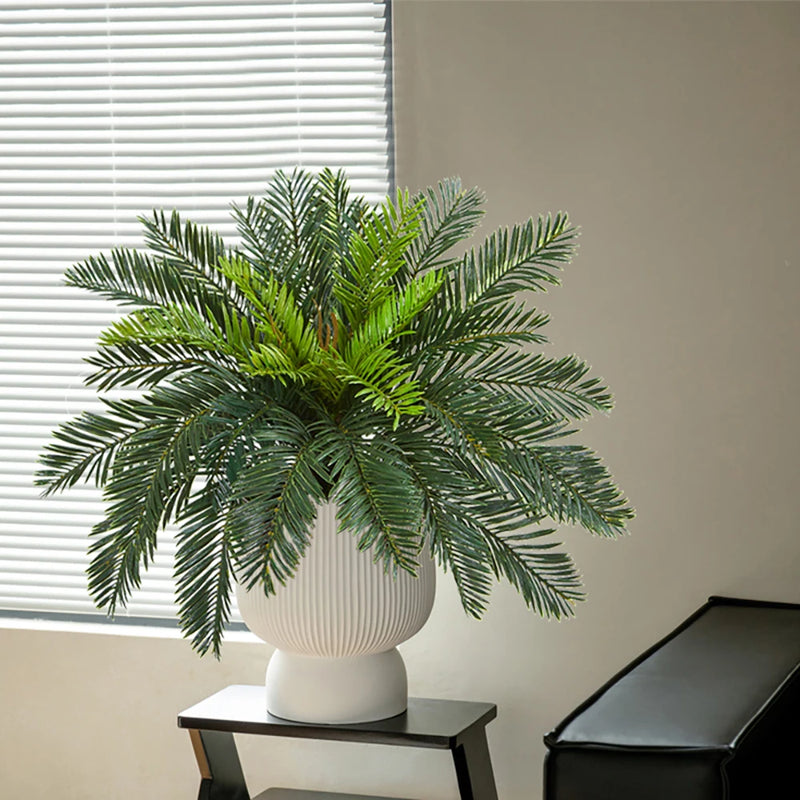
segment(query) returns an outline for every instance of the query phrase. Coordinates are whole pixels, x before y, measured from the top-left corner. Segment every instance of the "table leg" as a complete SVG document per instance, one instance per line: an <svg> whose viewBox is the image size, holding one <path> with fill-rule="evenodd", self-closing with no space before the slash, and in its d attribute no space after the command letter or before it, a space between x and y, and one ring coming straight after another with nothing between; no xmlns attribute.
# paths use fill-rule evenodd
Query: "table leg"
<svg viewBox="0 0 800 800"><path fill-rule="evenodd" d="M497 795L486 735L485 728L477 727L465 734L461 743L452 751L454 760L461 800L497 800Z"/></svg>
<svg viewBox="0 0 800 800"><path fill-rule="evenodd" d="M232 733L190 729L189 733L201 776L201 782L198 800L250 800L239 758Z"/></svg>

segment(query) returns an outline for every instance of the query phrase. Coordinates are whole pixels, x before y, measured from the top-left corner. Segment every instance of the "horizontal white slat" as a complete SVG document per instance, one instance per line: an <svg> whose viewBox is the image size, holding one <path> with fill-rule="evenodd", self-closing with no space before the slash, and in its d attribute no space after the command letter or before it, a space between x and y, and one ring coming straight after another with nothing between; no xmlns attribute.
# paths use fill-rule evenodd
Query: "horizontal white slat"
<svg viewBox="0 0 800 800"><path fill-rule="evenodd" d="M0 548L0 573L19 576L17 583L27 573L35 576L51 574L67 577L74 576L78 577L81 587L86 585L85 570L89 560L84 553L79 554L57 549L45 550L35 550L23 548ZM148 581L169 581L172 576L172 570L166 558L161 558L162 564L152 564L147 573Z"/></svg>
<svg viewBox="0 0 800 800"><path fill-rule="evenodd" d="M16 575L18 580L25 575L46 575L50 573L49 565L55 565L52 574L65 578L76 575L83 586L86 582L85 571L89 560L85 553L79 558L63 550L38 550L27 548L0 547L0 575ZM161 558L159 563L151 564L147 572L148 581L169 580L172 576L172 570L166 558Z"/></svg>
<svg viewBox="0 0 800 800"><path fill-rule="evenodd" d="M126 171L133 172L138 180L158 180L158 176L166 170L173 174L183 171L188 175L197 175L202 169L206 175L235 176L238 171L245 173L253 159L245 155L228 156L225 170L218 169L219 155L212 155L200 157L189 154L176 154L150 157L117 155L117 178L124 180ZM93 156L76 155L39 155L8 158L0 172L0 176L8 176L10 180L19 180L21 170L36 177L37 170L51 171L56 169L66 178L83 175L88 181L107 178L108 167ZM335 151L312 148L303 154L309 158L317 158L325 162L338 155ZM361 164L374 164L378 169L385 161L385 155L376 152L364 154L360 160ZM282 163L282 157L260 154L258 158L260 163L274 160L278 164Z"/></svg>
<svg viewBox="0 0 800 800"><path fill-rule="evenodd" d="M21 409L23 401L19 396L12 398L4 398L0 395L0 425L31 419L31 421L39 422L44 414L48 419L58 417L62 415L77 413L68 406L77 405L77 411L88 410L86 411L102 412L104 408L102 404L96 401L91 402L88 396L81 396L74 392L63 392L61 397L50 399L29 398Z"/></svg>
<svg viewBox="0 0 800 800"><path fill-rule="evenodd" d="M212 142L209 138L188 142L178 138L160 141L159 157L164 158L164 153L173 153L177 157L187 159L195 156L199 162L221 156L239 159L270 155L269 143L261 140L254 141L247 135L234 139ZM97 162L101 157L97 152L97 143L90 141L68 142L53 135L46 146L41 142L41 135L33 142L10 142L6 136L0 148L16 166L41 159L66 158L80 158ZM321 156L329 155L333 158L341 158L344 153L359 150L376 155L387 152L387 145L377 147L368 135L356 135L352 133L345 137L337 138L332 134L320 136L319 141L304 139L304 147ZM128 159L153 157L153 140L122 142L117 140L114 149ZM293 131L288 129L284 134L296 135L296 126Z"/></svg>
<svg viewBox="0 0 800 800"><path fill-rule="evenodd" d="M58 590L62 587L67 587L85 590L86 582L82 563L51 562L43 563L39 561L9 560L0 570L0 584L7 586L26 586L37 585ZM168 582L172 576L170 569L151 566L148 571L148 576L156 580Z"/></svg>
<svg viewBox="0 0 800 800"><path fill-rule="evenodd" d="M154 58L187 51L197 53L207 49L220 50L221 40L216 32L209 33L208 26L198 26L193 30L177 21L174 30L139 30L124 32L120 29L104 32L97 27L94 34L72 34L69 39L71 46L61 52L59 45L62 39L58 37L38 36L26 34L16 26L6 26L0 33L9 47L30 51L49 50L49 57L65 52L84 51L91 57L105 52L108 60L108 48L112 46L120 59L135 53L140 59L143 50ZM254 27L251 20L240 20L238 26L241 30L230 30L237 40L221 43L228 51L235 47L245 48L250 47L268 48L283 54L295 53L300 58L317 53L358 55L371 53L379 42L377 31L340 28L335 32L342 35L342 42L332 42L332 31L310 29L302 31L283 30L267 31ZM161 55L157 56L157 48L163 44Z"/></svg>
<svg viewBox="0 0 800 800"><path fill-rule="evenodd" d="M179 60L173 60L166 68L163 62L146 59L132 59L114 62L114 76L109 76L107 56L99 55L94 61L87 58L68 60L53 58L49 52L24 53L25 63L21 66L19 57L12 60L4 59L4 52L0 49L0 80L18 75L21 67L35 80L44 75L54 75L57 68L59 77L77 79L99 75L106 75L106 86L112 85L109 81L125 77L152 76L156 81L165 75L174 76L195 75L200 83L205 77L242 74L241 60L231 59L230 52L210 59L208 51L195 54L184 52ZM354 84L363 84L366 76L369 84L387 85L381 69L382 58L375 52L344 59L335 54L302 58L303 84L313 87L322 83L341 85L344 90ZM266 73L298 74L299 61L290 54L282 56L266 55L251 60L259 63L267 81L272 80ZM6 119L3 124L11 124Z"/></svg>
<svg viewBox="0 0 800 800"><path fill-rule="evenodd" d="M25 597L4 590L0 586L0 607L6 610L17 611L51 612L89 615L95 612L91 602L86 591L77 597L73 596L54 596L43 591L30 592Z"/></svg>
<svg viewBox="0 0 800 800"><path fill-rule="evenodd" d="M218 87L200 86L193 80L173 82L162 78L149 88L145 86L103 86L98 83L97 87L85 86L71 89L56 82L46 86L33 85L28 89L13 90L6 86L0 94L4 102L12 107L23 108L51 102L58 107L76 103L86 109L87 113L97 113L102 105L108 105L110 101L116 106L115 111L144 114L146 109L168 103L174 107L191 108L193 104L200 105L205 101L229 108L244 104L267 104L277 110L313 111L337 108L352 110L380 108L384 97L383 86L364 87L359 85L348 86L348 97L342 97L340 87L329 84L300 88L293 84L272 85L267 82L251 86L227 85Z"/></svg>
<svg viewBox="0 0 800 800"><path fill-rule="evenodd" d="M30 351L38 351L42 355L46 356L48 352L54 353L60 351L66 351L72 353L78 352L82 354L89 354L94 348L95 339L91 337L47 337L31 335L0 335L0 360L3 359L4 351L15 349ZM24 358L37 357L27 351ZM36 333L42 333L41 328Z"/></svg>
<svg viewBox="0 0 800 800"><path fill-rule="evenodd" d="M3 23L10 26L34 23L51 26L53 34L60 30L71 31L70 24L75 22L88 27L94 21L109 24L123 25L125 30L135 30L138 24L168 26L173 19L189 24L204 24L207 30L209 21L214 21L221 25L233 25L241 18L249 18L255 23L262 22L270 29L290 26L298 29L326 23L345 25L350 28L371 27L382 24L383 16L382 4L375 2L350 3L339 0L326 4L316 2L280 3L273 0L242 2L187 2L180 3L160 2L143 3L137 2L74 2L70 5L53 3L48 6L37 2L16 7L4 3Z"/></svg>
<svg viewBox="0 0 800 800"><path fill-rule="evenodd" d="M16 548L0 546L0 565L3 572L24 573L38 574L50 570L54 573L68 574L76 572L76 568L84 570L86 561L84 550L74 552L67 550L36 548Z"/></svg>
<svg viewBox="0 0 800 800"><path fill-rule="evenodd" d="M3 485L15 486L18 482L32 483L34 470L37 466L38 458L42 449L51 439L52 428L43 425L37 426L27 423L23 425L17 424L11 426L12 436L7 429L0 428L0 440L2 440L4 460L0 461L0 473L4 473L9 476L3 480ZM73 415L65 415L64 421ZM14 434L18 434L19 438L15 439Z"/></svg>
<svg viewBox="0 0 800 800"><path fill-rule="evenodd" d="M88 371L78 374L77 369L65 370L60 373L50 370L46 373L31 370L28 374L17 369L18 365L14 364L15 371L0 373L0 397L19 399L23 397L28 399L34 396L50 396L56 392L63 395L66 389L71 395L75 394L75 387L82 387L83 380ZM94 393L92 389L86 388L85 391ZM85 365L75 364L78 369Z"/></svg>
<svg viewBox="0 0 800 800"><path fill-rule="evenodd" d="M202 19L207 17L230 19L245 14L258 15L261 19L272 18L279 20L294 16L299 22L308 18L350 17L355 24L373 14L381 15L382 4L373 0L362 0L358 2L349 2L345 0L330 0L326 3L320 2L305 2L297 3L256 0L231 0L230 4L217 0L194 0L190 3L171 0L127 0L123 2L74 2L70 4L32 0L28 3L14 3L10 1L4 7L8 21L36 20L43 17L63 24L72 19L84 20L94 17L104 19L110 16L116 19L137 20L158 20L189 15L193 18Z"/></svg>
<svg viewBox="0 0 800 800"><path fill-rule="evenodd" d="M210 40L201 48L190 36L181 44L170 45L166 40L158 47L154 37L147 37L137 41L129 39L122 45L115 46L115 60L124 61L129 60L159 62L166 60L177 61L184 59L194 60L201 57L209 61L217 60L228 61L234 57L247 61L260 60L265 66L272 60L279 60L282 64L288 59L300 60L309 59L342 58L344 66L355 65L359 59L375 57L375 46L369 43L350 43L345 50L339 44L330 44L324 41L301 44L266 42L251 38L246 42L224 42ZM19 63L43 60L55 64L91 59L109 62L107 45L112 43L85 36L83 49L76 47L67 49L55 48L48 42L34 49L21 37L6 37L3 44L8 48L17 47Z"/></svg>
<svg viewBox="0 0 800 800"><path fill-rule="evenodd" d="M35 459L26 464L27 474L18 473L15 479L10 478L4 482L4 497L8 499L8 503L14 503L16 499L21 499L28 503L36 503L40 505L38 510L42 510L41 500L42 488L33 484L32 477L32 470L35 466ZM67 505L79 505L96 504L100 502L100 491L94 487L85 486L78 484L67 493L52 496L48 498L48 503L63 503Z"/></svg>
<svg viewBox="0 0 800 800"><path fill-rule="evenodd" d="M74 353L70 359L62 358L56 363L52 361L45 366L33 363L26 359L21 360L14 357L14 351L6 351L5 355L8 360L4 362L2 353L0 356L0 361L8 371L3 374L11 376L17 374L26 376L37 375L44 376L49 388L49 381L51 377L55 380L60 378L59 386L71 385L77 380L82 380L81 376L88 374L89 367L82 362L80 354Z"/></svg>
<svg viewBox="0 0 800 800"><path fill-rule="evenodd" d="M99 500L99 496L89 499L85 496L81 501L71 498L67 499L63 495L41 496L41 487L31 486L29 492L23 490L28 487L18 487L18 491L13 491L13 487L9 487L4 493L6 508L9 513L30 514L32 504L38 505L37 513L46 513L54 515L67 514L82 514L88 517L95 518L103 513L103 507ZM5 546L5 542L0 544L0 551Z"/></svg>
<svg viewBox="0 0 800 800"><path fill-rule="evenodd" d="M30 181L30 191L51 194L54 185L63 185L64 194L79 195L95 194L103 176L87 175L86 171L65 169L56 175L48 175L46 171L29 169L22 171L0 169L0 178L3 182L3 193L14 194L24 188L26 179ZM191 197L192 184L189 175L174 174L166 171L160 174L150 174L146 180L137 180L135 175L127 176L127 180L118 180L117 185L129 195L142 197L139 207L152 208L153 203L146 200L157 194L167 185L171 193L180 193ZM258 174L248 174L247 169L231 170L205 170L202 175L204 182L211 184L224 183L225 187L209 187L221 200L225 195L219 188L229 189L235 184L234 199L241 202L240 197L246 198L248 193L259 195L267 183L270 172L258 165L254 169ZM360 165L348 168L347 173L357 178L385 179L385 169ZM325 162L314 165L314 159L305 156L301 159L308 170L321 169ZM286 161L276 158L276 168L285 168ZM362 193L356 189L356 195Z"/></svg>
<svg viewBox="0 0 800 800"><path fill-rule="evenodd" d="M24 483L33 484L35 471L38 467L38 458L43 448L47 442L47 438L42 438L38 447L27 452L11 451L8 461L0 461L0 485L12 487ZM38 514L38 501L31 501L31 513Z"/></svg>
<svg viewBox="0 0 800 800"><path fill-rule="evenodd" d="M85 586L69 586L59 587L57 592L45 584L40 584L39 586L33 585L27 586L19 585L5 589L0 597L17 598L22 601L26 598L32 599L44 593L45 597L51 596L54 600L64 598L75 601L89 595ZM153 589L149 590L144 586L137 591L137 595L151 606L162 603L169 604L172 600L172 592ZM141 600L137 603L131 603L128 608L128 613L134 617L134 608L138 605L144 605Z"/></svg>
<svg viewBox="0 0 800 800"><path fill-rule="evenodd" d="M299 123L309 136L325 136L324 129L339 125L343 131L353 125L371 125L380 127L381 109L365 110L345 116L316 112L299 120L295 109L267 111L261 106L236 109L237 132L246 131L252 135L259 133L269 137L273 131L276 146L289 127L296 131ZM202 108L183 109L183 113L176 112L174 107L164 106L156 109L149 115L117 112L115 126L123 141L130 132L155 131L158 136L176 132L191 138L195 131L218 131L230 129L230 119L219 114L204 114ZM0 117L0 131L30 131L30 126L39 125L43 130L96 132L106 130L107 117L101 113L90 114L86 108L79 116L74 116L75 106L69 106L60 113L50 112L43 106L36 109L17 109L17 115ZM158 126L153 124L152 114L158 111Z"/></svg>
<svg viewBox="0 0 800 800"><path fill-rule="evenodd" d="M57 0L32 0L22 3L9 1L2 6L7 13L23 19L29 16L33 18L40 14L59 19L76 17L82 19L94 13L103 17L111 13L116 17L147 18L184 12L187 6L191 8L193 15L218 14L228 7L226 3L216 0L192 0L190 4L183 0L111 0L107 2L86 0L67 5ZM300 17L309 16L348 15L357 19L372 13L378 13L382 5L374 0L329 0L325 2L266 2L262 0L232 0L230 4L230 14L238 14L243 9L256 9L264 16L282 18L293 15Z"/></svg>
<svg viewBox="0 0 800 800"><path fill-rule="evenodd" d="M156 145L167 148L198 148L198 152L258 152L267 150L266 140L253 138L253 131L247 126L234 129L210 126L188 130L176 126L171 130L166 126L151 127L116 129L115 148L123 148L125 152L147 154ZM98 144L106 145L107 132L103 127L79 129L68 128L66 120L62 128L57 128L57 122L51 119L48 126L33 130L23 125L13 126L0 124L3 151L11 154L41 152L53 148L62 153L95 152ZM361 142L368 151L385 151L388 144L374 141L380 133L380 126L371 122L352 123L339 125L323 124L315 125L303 124L304 140L328 142L333 149L352 141ZM288 123L284 125L273 125L267 130L274 144L297 135L298 125Z"/></svg>
<svg viewBox="0 0 800 800"><path fill-rule="evenodd" d="M87 514L84 519L71 518L62 520L59 515L46 515L46 498L40 498L35 502L41 505L41 510L35 516L31 515L26 519L7 520L4 515L0 519L0 534L10 535L72 538L76 535L82 538L88 531L89 527L100 519L102 515L99 504L96 508L89 510L96 513Z"/></svg>
<svg viewBox="0 0 800 800"><path fill-rule="evenodd" d="M230 156L233 161L249 156L255 163L278 161L287 154L295 155L302 149L303 155L329 159L333 163L362 162L362 157L354 158L355 151L361 151L365 157L374 159L375 155L386 155L387 144L377 145L371 141L370 131L374 126L369 119L360 124L356 119L345 129L329 133L323 131L330 126L330 118L341 117L346 108L325 112L329 119L321 118L319 126L293 124L293 112L286 114L282 125L269 128L257 125L223 138L219 130L211 128L192 137L179 130L169 131L166 124L158 135L153 134L143 125L141 130L132 129L129 135L122 129L113 149L89 138L101 132L88 129L71 132L55 125L52 119L41 118L42 132L34 139L27 130L22 138L7 132L1 137L6 141L0 144L6 158L15 162L13 166L25 165L29 160L71 157L81 160L81 166L108 167L108 158L120 158L119 168L131 168L141 160L145 166L152 159L162 159L171 152L183 159L195 156L206 161L213 156ZM66 141L71 134L81 141L74 143ZM170 112L176 107L172 104L164 107ZM160 109L154 106L153 113L158 114ZM83 122L91 121L87 114Z"/></svg>
<svg viewBox="0 0 800 800"><path fill-rule="evenodd" d="M65 597L59 596L38 596L20 597L10 594L0 593L0 608L14 611L29 612L40 613L54 612L60 614L69 614L77 618L85 617L89 621L94 622L98 621L95 616L98 613L87 596L83 598L72 596ZM123 619L144 617L160 619L169 619L175 616L170 606L158 603L147 603L137 602L135 598L126 609L117 610L116 619Z"/></svg>
<svg viewBox="0 0 800 800"><path fill-rule="evenodd" d="M86 208L88 213L104 200L114 208L122 225L143 214L147 217L153 208L180 209L184 219L198 217L194 208L216 211L220 216L213 226L221 231L233 228L233 222L228 219L227 213L232 203L241 206L247 199L247 186L241 183L232 188L223 183L209 186L202 199L192 194L191 183L185 186L165 185L134 186L129 181L125 186L126 194L124 198L103 196L100 185L81 186L72 184L36 183L31 182L26 192L24 183L0 184L0 199L14 208L25 207L36 209L41 204L48 209L57 209L69 205L71 209ZM362 196L369 202L379 202L384 196L370 190L368 186L387 180L388 170L380 169L353 176L350 182L352 195ZM255 194L260 195L272 173L263 172L263 179L256 176L249 183ZM340 162L334 168L344 168L350 176L356 169ZM310 164L304 163L305 168L314 169Z"/></svg>
<svg viewBox="0 0 800 800"><path fill-rule="evenodd" d="M75 336L86 335L91 336L97 334L103 326L112 321L107 313L98 312L95 307L77 302L75 314L80 314L79 320L65 311L63 306L51 306L49 312L47 301L32 297L27 303L23 301L0 303L0 337L5 333L35 333L41 330L41 325L58 325L60 333L68 332Z"/></svg>
<svg viewBox="0 0 800 800"><path fill-rule="evenodd" d="M86 553L86 540L77 540L64 536L52 536L44 534L37 537L31 531L29 536L23 532L9 534L3 538L2 546L17 550L29 549L33 547L39 547L48 552L52 550L67 554L72 553ZM159 540L155 563L169 564L169 557L173 555L175 551L174 543L165 536ZM87 564L89 559L87 554L86 559Z"/></svg>
<svg viewBox="0 0 800 800"><path fill-rule="evenodd" d="M243 81L238 73L216 70L206 73L183 70L167 74L162 71L150 73L139 68L116 76L110 82L107 73L107 65L98 64L96 73L66 73L53 80L39 64L41 75L19 79L7 66L0 64L0 93L11 99L28 91L47 94L55 99L63 95L90 100L99 93L130 101L140 92L172 93L181 100L185 91L201 91L233 98L244 97L255 93L259 96L274 97L289 96L311 98L341 95L344 89L354 97L367 97L382 96L384 85L377 77L370 85L364 85L362 71L346 70L338 71L319 69L301 86L297 85L297 71L267 74Z"/></svg>
<svg viewBox="0 0 800 800"><path fill-rule="evenodd" d="M72 19L55 19L52 13L13 17L5 13L0 24L0 34L39 39L45 37L59 38L66 36L77 42L92 36L168 35L172 37L196 34L208 36L210 29L219 34L234 33L252 33L253 29L261 29L275 37L290 38L298 34L304 37L314 35L326 41L341 43L357 33L370 34L384 29L383 19L378 15L355 18L338 14L281 16L270 19L268 2L259 7L241 8L207 8L203 14L151 13L134 18L130 14L117 16L112 6L105 14L84 15Z"/></svg>
<svg viewBox="0 0 800 800"><path fill-rule="evenodd" d="M70 614L77 616L85 616L88 620L93 618L89 615L96 613L87 597L82 602L69 598L48 598L44 596L36 596L23 598L0 591L0 608L11 611L45 613L49 612Z"/></svg>

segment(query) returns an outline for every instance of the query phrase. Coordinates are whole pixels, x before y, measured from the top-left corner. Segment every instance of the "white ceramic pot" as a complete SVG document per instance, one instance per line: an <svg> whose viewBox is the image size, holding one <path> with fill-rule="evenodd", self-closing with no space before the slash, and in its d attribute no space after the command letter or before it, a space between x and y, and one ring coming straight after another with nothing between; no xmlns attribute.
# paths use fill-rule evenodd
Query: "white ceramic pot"
<svg viewBox="0 0 800 800"><path fill-rule="evenodd" d="M400 714L407 708L407 681L405 667L396 646L414 635L428 619L434 599L435 567L430 555L423 555L415 577L401 570L396 579L385 573L382 563L373 563L372 553L358 550L355 536L337 531L335 504L320 506L312 539L294 577L268 598L258 586L250 591L236 585L237 602L244 621L255 634L277 648L269 661L266 678L268 712L283 718L306 722L338 724L372 721Z"/></svg>

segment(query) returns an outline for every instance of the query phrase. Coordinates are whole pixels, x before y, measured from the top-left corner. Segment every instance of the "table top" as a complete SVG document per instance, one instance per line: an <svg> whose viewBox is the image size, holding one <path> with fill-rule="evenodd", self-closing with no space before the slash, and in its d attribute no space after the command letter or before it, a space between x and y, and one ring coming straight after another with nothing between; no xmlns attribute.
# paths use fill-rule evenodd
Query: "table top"
<svg viewBox="0 0 800 800"><path fill-rule="evenodd" d="M232 685L205 699L179 714L177 723L180 728L280 736L450 749L457 747L467 733L476 727L483 727L497 716L496 705L490 703L422 698L409 698L407 711L397 716L372 722L342 725L330 725L290 721L270 715L266 709L266 691L264 686Z"/></svg>

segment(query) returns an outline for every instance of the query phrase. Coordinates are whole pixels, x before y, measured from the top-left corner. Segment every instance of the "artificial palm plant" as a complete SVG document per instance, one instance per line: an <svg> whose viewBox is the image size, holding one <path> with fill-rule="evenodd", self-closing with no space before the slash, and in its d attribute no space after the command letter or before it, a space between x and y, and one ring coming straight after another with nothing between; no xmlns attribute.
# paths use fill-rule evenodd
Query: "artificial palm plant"
<svg viewBox="0 0 800 800"><path fill-rule="evenodd" d="M103 488L108 512L92 533L89 587L96 604L111 614L125 604L154 555L159 530L169 522L177 523L175 571L181 626L197 650L219 652L234 576L249 588L260 583L268 594L291 578L307 546L318 505L330 499L338 505L340 526L392 570L414 570L418 553L427 543L441 566L454 577L465 611L477 617L485 610L494 578L506 578L538 613L560 617L583 595L574 563L549 537L552 523L574 523L605 537L621 533L633 513L596 454L571 440L573 421L613 406L609 392L578 357L551 358L530 347L543 344L546 315L524 303L521 293L546 291L573 254L576 233L562 213L491 234L478 248L456 257L449 252L473 234L481 216L482 195L450 179L413 197L404 191L375 208L350 195L345 177L327 170L316 176L300 170L276 175L263 197L233 209L242 244L231 249L213 232L159 211L142 220L149 252L121 249L86 260L67 271L66 282L136 308L102 333L87 383L103 391L127 386L143 390L137 397L103 398L104 413L84 413L61 427L43 455L38 480L48 494L87 478Z"/></svg>

